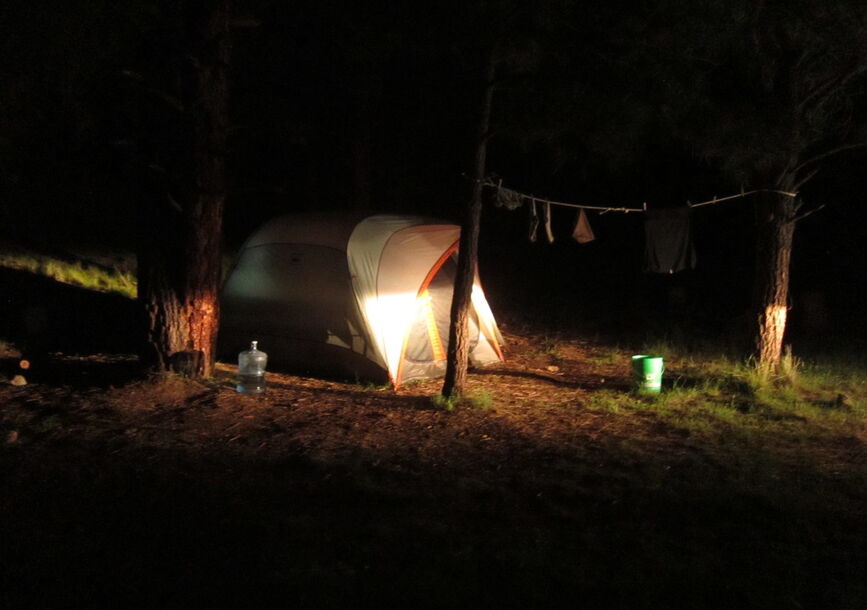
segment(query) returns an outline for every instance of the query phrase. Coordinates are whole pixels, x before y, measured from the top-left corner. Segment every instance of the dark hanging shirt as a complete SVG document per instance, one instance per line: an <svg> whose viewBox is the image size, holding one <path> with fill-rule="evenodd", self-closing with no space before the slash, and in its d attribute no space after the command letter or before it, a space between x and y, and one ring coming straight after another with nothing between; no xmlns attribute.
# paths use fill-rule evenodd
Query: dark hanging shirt
<svg viewBox="0 0 867 610"><path fill-rule="evenodd" d="M646 238L645 249L645 271L660 273L671 273L694 268L696 263L696 257L692 241L690 227L690 207L651 209L646 212L645 231Z"/></svg>

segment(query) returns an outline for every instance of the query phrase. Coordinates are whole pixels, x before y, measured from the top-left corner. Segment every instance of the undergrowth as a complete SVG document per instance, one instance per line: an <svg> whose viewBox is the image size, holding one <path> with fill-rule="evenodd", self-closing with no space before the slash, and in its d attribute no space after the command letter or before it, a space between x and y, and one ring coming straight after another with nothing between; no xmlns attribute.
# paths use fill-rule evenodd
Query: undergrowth
<svg viewBox="0 0 867 610"><path fill-rule="evenodd" d="M18 246L0 245L0 267L41 275L62 283L96 291L114 293L130 298L136 298L136 276L134 266L118 262L107 265L71 257L67 258L39 253Z"/></svg>

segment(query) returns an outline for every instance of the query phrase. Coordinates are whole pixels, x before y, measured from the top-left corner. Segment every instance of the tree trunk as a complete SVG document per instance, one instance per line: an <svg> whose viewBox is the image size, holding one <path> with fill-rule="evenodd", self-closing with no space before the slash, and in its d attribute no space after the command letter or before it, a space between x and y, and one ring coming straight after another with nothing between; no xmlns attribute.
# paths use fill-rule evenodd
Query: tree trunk
<svg viewBox="0 0 867 610"><path fill-rule="evenodd" d="M476 272L482 201L483 180L486 172L486 157L494 87L495 65L494 52L488 55L485 73L485 85L481 102L473 172L472 190L461 232L456 275L452 301L446 374L441 394L446 397L458 397L463 395L467 376L470 342L468 321L471 304L472 289Z"/></svg>
<svg viewBox="0 0 867 610"><path fill-rule="evenodd" d="M193 142L186 160L168 170L177 175L176 188L163 194L161 202L145 211L142 221L146 223L147 240L139 254L139 297L146 316L147 341L142 354L144 363L162 372L171 370L193 377L208 377L213 374L219 317L219 285L221 277L222 223L226 189L225 166L226 134L228 125L229 0L219 0L198 5L197 13L190 15L187 23L191 46L191 64L182 77L183 97Z"/></svg>
<svg viewBox="0 0 867 610"><path fill-rule="evenodd" d="M795 224L795 202L793 197L769 193L763 195L758 204L758 228L756 250L754 305L758 324L755 339L755 346L758 370L764 375L776 373L780 365L787 319L790 276L790 266Z"/></svg>

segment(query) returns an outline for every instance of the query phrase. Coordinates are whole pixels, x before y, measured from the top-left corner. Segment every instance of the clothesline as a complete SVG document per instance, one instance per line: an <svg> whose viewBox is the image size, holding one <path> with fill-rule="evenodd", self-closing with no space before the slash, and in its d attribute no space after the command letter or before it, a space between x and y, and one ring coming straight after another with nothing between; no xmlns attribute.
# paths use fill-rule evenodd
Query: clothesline
<svg viewBox="0 0 867 610"><path fill-rule="evenodd" d="M744 197L753 194L763 192L774 193L786 196L792 198L797 197L798 193L772 189L755 189L750 191L742 192L738 194L720 198L714 197L713 199L697 203L693 203L687 202L687 205L692 208L713 204L732 199Z"/></svg>
<svg viewBox="0 0 867 610"><path fill-rule="evenodd" d="M695 268L696 257L692 242L690 224L691 208L704 206L744 197L761 192L770 192L794 198L797 193L771 189L756 189L723 197L719 197L693 204L687 201L683 206L648 209L645 202L641 208L568 203L548 200L509 189L503 186L500 178L489 177L479 181L481 185L496 189L496 205L513 211L529 201L529 240L536 243L539 227L543 226L548 243L553 243L555 239L552 231L551 206L560 206L579 209L572 232L571 237L581 245L596 240L584 210L598 210L602 213L613 211L625 213L636 212L646 212L645 231L645 271L671 274L682 270ZM536 208L541 207L541 214Z"/></svg>
<svg viewBox="0 0 867 610"><path fill-rule="evenodd" d="M496 182L488 178L481 182L483 186L493 187L497 189L500 201L499 205L504 205L510 209L518 208L526 199L534 204L538 203L543 204L589 210L598 210L602 213L611 212L629 213L634 212L644 212L648 209L645 202L641 208L633 207L619 207L569 203L549 200L531 195L524 194L502 186L502 179ZM796 197L797 193L773 189L756 189L724 197L718 197L697 203L687 202L687 206L691 208L700 207L738 198L742 198L756 193L765 192L775 193L789 197Z"/></svg>

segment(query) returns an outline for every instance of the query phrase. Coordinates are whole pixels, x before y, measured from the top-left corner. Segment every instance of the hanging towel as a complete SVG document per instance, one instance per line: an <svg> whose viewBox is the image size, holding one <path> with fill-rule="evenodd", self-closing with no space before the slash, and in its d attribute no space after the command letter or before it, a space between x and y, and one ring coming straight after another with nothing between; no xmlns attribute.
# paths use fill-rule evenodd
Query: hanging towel
<svg viewBox="0 0 867 610"><path fill-rule="evenodd" d="M539 225L539 220L538 215L536 209L536 203L534 200L530 200L529 203L530 214L529 229L529 239L531 242L535 242L537 238L537 233Z"/></svg>
<svg viewBox="0 0 867 610"><path fill-rule="evenodd" d="M691 237L690 222L690 207L685 207L654 209L648 210L645 225L645 253L644 270L649 272L664 273L672 273L694 268L696 263L696 257Z"/></svg>
<svg viewBox="0 0 867 610"><path fill-rule="evenodd" d="M519 193L510 189L500 186L497 189L497 196L495 201L496 207L504 207L508 210L513 211L522 205L523 201L523 196Z"/></svg>
<svg viewBox="0 0 867 610"><path fill-rule="evenodd" d="M543 210L543 222L546 233L548 243L554 243L554 236L552 232L551 225L551 203L545 203Z"/></svg>
<svg viewBox="0 0 867 610"><path fill-rule="evenodd" d="M595 237L586 215L585 211L582 207L578 212L575 225L572 236L578 243L587 243L593 241Z"/></svg>

